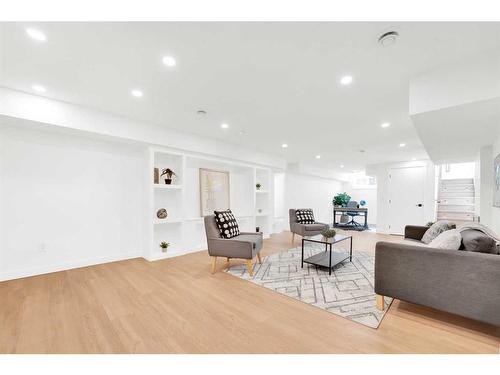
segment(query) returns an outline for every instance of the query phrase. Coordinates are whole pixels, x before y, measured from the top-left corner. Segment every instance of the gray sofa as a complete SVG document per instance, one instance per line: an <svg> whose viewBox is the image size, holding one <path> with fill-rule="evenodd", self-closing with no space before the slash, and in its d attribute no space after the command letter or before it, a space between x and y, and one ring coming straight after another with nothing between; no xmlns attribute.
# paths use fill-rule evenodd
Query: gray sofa
<svg viewBox="0 0 500 375"><path fill-rule="evenodd" d="M290 230L292 233L292 243L294 242L295 234L299 235L303 237L307 237L317 235L321 233L321 232L329 227L329 225L324 223L316 222L312 224L302 224L297 222L296 209L289 209L289 216Z"/></svg>
<svg viewBox="0 0 500 375"><path fill-rule="evenodd" d="M226 257L226 267L229 267L229 262L231 258L245 259L248 272L253 277L253 270L252 259L257 256L259 263L261 263L260 251L263 245L263 233L251 232L242 232L237 236L230 239L225 239L221 237L220 233L215 220L215 215L204 216L204 221L208 248L208 252L211 257L211 272L215 273L217 257Z"/></svg>
<svg viewBox="0 0 500 375"><path fill-rule="evenodd" d="M375 253L375 291L377 295L377 306L383 310L383 296L386 296L433 308L491 324L500 326L500 255L467 251L438 249L410 243L405 244L384 242L377 242ZM428 227L414 226L407 226L405 230L405 238L419 242Z"/></svg>

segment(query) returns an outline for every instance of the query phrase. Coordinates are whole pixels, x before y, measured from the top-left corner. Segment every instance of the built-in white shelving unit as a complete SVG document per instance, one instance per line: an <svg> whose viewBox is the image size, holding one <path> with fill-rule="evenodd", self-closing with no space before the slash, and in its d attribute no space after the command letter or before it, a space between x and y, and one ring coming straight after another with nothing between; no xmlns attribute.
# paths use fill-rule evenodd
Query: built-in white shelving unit
<svg viewBox="0 0 500 375"><path fill-rule="evenodd" d="M230 208L238 221L241 231L255 231L257 227L268 238L272 230L273 214L273 184L272 171L268 168L211 157L163 149L149 148L148 169L146 185L148 193L148 206L146 214L146 252L144 257L149 260L155 260L184 254L205 249L207 248L204 224L200 211L199 168L230 172ZM165 184L164 178L160 177L159 183L155 184L153 176L154 168L158 168L160 173L163 168L170 168L176 173L170 185ZM167 219L158 219L156 213L161 208L165 208L168 213ZM159 245L163 241L171 243L166 253L161 252ZM261 183L261 189L256 189L256 183Z"/></svg>

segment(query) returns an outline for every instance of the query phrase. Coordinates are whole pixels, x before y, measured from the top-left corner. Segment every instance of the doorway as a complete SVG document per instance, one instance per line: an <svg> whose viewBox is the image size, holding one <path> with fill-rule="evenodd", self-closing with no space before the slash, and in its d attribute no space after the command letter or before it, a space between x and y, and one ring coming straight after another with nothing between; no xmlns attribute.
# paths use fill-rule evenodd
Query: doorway
<svg viewBox="0 0 500 375"><path fill-rule="evenodd" d="M405 225L425 225L424 202L424 197L426 170L426 166L415 166L411 167L391 168L389 172L389 210L390 214L389 223L389 233L399 235L404 233Z"/></svg>

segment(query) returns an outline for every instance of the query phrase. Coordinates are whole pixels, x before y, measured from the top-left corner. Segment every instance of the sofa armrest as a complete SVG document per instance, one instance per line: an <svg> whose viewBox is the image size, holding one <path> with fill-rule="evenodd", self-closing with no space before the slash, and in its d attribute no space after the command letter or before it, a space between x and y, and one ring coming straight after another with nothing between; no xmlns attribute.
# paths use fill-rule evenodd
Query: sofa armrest
<svg viewBox="0 0 500 375"><path fill-rule="evenodd" d="M427 247L385 242L376 243L375 257L375 293L430 307L500 326L500 256L492 254L475 253L463 251L438 249Z"/></svg>
<svg viewBox="0 0 500 375"><path fill-rule="evenodd" d="M425 226L407 225L406 227L405 225L405 230L404 237L408 239L418 240L420 241L425 233L429 228L430 227Z"/></svg>
<svg viewBox="0 0 500 375"><path fill-rule="evenodd" d="M253 242L249 241L236 240L228 239L208 239L208 249L209 255L213 256L217 256L235 258L248 259L252 259Z"/></svg>

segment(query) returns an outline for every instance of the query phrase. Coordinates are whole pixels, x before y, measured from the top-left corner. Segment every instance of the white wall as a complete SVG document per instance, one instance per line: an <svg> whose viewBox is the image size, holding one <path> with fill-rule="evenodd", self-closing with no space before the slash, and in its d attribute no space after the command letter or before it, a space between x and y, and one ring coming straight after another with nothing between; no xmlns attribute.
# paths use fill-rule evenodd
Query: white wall
<svg viewBox="0 0 500 375"><path fill-rule="evenodd" d="M377 178L377 219L376 228L378 233L389 233L390 216L389 193L390 180L389 179L389 173L391 168L399 168L407 166L424 166L426 169L426 175L424 193L424 221L434 221L436 216L435 199L435 167L433 163L429 161L411 161L413 162L390 163L370 165L366 167L366 174Z"/></svg>
<svg viewBox="0 0 500 375"><path fill-rule="evenodd" d="M491 214L491 221L489 226L498 234L500 233L500 207L493 207L492 203L493 201L493 190L494 184L493 177L494 179L493 172L493 162L496 157L500 154L500 134L492 145L491 165L488 161L485 166L486 180L489 178L487 169L490 169L491 181L491 201L484 203L486 207L489 203ZM487 167L489 163L490 168Z"/></svg>
<svg viewBox="0 0 500 375"><path fill-rule="evenodd" d="M479 210L480 222L485 225L492 228L492 213L494 209L492 205L493 201L493 151L492 146L482 147L479 153L479 184L477 187L476 196L479 195Z"/></svg>
<svg viewBox="0 0 500 375"><path fill-rule="evenodd" d="M0 125L0 262L0 280L48 272L138 256L142 255L144 201L143 197L144 154L142 150L129 144L100 141L83 137Z"/></svg>
<svg viewBox="0 0 500 375"><path fill-rule="evenodd" d="M332 200L335 194L342 192L342 182L338 180L334 180L287 172L285 175L285 205L287 221L288 223L288 209L293 208L312 208L317 221L332 224Z"/></svg>

